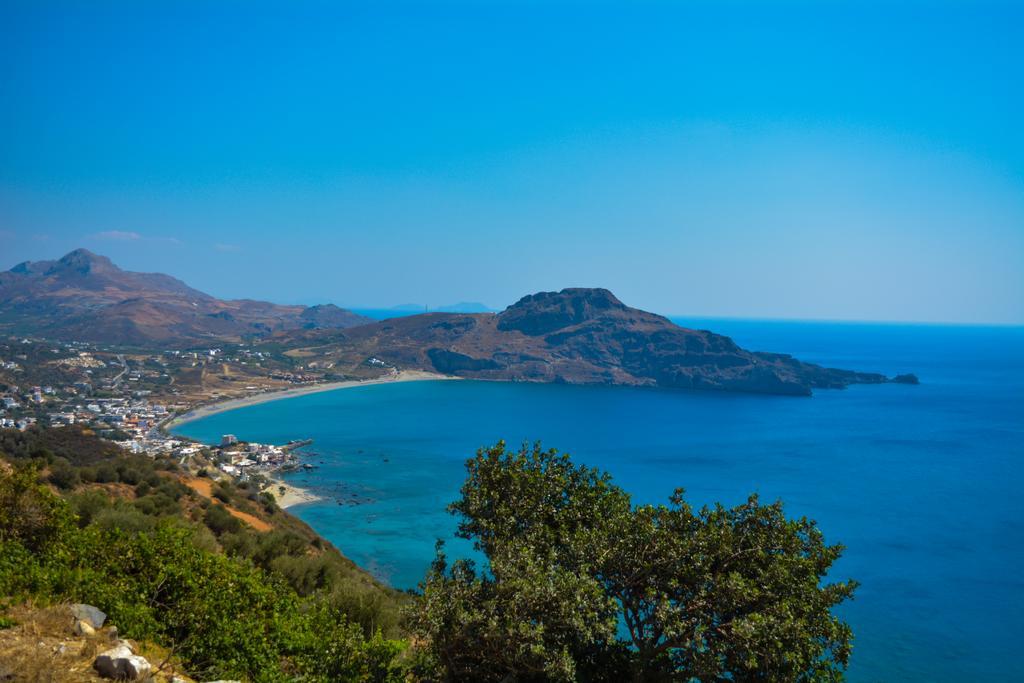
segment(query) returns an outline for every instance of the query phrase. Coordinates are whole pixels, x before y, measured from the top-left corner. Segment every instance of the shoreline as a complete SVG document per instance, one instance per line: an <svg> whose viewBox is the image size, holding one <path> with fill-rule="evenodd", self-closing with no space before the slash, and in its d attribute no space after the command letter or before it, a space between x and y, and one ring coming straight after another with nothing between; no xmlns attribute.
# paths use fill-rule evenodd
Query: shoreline
<svg viewBox="0 0 1024 683"><path fill-rule="evenodd" d="M276 474L266 476L270 482L262 491L271 493L280 508L284 510L297 505L316 502L325 499L313 493L307 489L295 486L284 481Z"/></svg>
<svg viewBox="0 0 1024 683"><path fill-rule="evenodd" d="M312 385L260 393L198 406L180 416L176 416L161 425L161 429L169 433L173 428L217 414L245 407L312 394L349 388L400 382L438 380L455 380L457 377L416 370L406 370L390 376L368 380L350 380ZM283 480L276 471L266 475L270 483L262 491L271 493L282 510L298 505L316 502L325 499L308 490L289 483Z"/></svg>
<svg viewBox="0 0 1024 683"><path fill-rule="evenodd" d="M188 423L217 414L264 403L318 393L356 387L402 382L440 380L456 380L461 378L416 370L403 370L392 376L367 380L350 380L312 385L254 394L249 396L228 399L194 408L182 415L174 417L162 426L164 430L170 430Z"/></svg>

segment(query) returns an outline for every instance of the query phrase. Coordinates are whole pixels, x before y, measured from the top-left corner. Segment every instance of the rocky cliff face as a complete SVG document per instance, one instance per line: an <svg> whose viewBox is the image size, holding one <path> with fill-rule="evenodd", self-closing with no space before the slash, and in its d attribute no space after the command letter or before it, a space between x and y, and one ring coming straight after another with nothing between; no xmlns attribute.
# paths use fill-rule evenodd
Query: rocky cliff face
<svg viewBox="0 0 1024 683"><path fill-rule="evenodd" d="M840 388L855 383L880 383L891 381L882 375L827 368L799 361L787 355L746 351L724 336L707 331L683 328L658 315L628 307L605 289L569 289L528 295L499 314L428 314L392 319L339 332L313 332L285 335L289 344L302 348L303 354L324 357L339 366L358 364L372 356L399 367L423 369L472 378L523 381L644 385L693 389L797 395L808 395L816 388Z"/></svg>
<svg viewBox="0 0 1024 683"><path fill-rule="evenodd" d="M35 334L48 337L122 344L143 344L154 343L177 345L237 340L249 336L263 336L283 330L296 329L340 328L367 323L371 320L335 306L285 306L253 300L221 300L199 291L168 275L130 272L120 269L107 258L79 248L56 261L26 262L0 274L0 327L21 334Z"/></svg>

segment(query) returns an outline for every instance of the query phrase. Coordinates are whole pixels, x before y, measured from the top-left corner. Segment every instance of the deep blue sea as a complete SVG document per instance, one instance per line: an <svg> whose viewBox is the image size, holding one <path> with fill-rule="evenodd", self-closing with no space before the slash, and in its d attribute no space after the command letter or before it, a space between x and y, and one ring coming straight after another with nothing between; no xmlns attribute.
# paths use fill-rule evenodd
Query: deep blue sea
<svg viewBox="0 0 1024 683"><path fill-rule="evenodd" d="M464 461L479 447L503 439L513 444L532 439L571 452L578 461L605 469L640 502L664 502L675 487L685 487L690 502L739 504L753 491L768 500L783 499L789 514L816 518L829 541L848 546L831 576L861 581L855 600L840 609L856 633L850 681L951 681L1024 680L1024 661L1018 652L1024 624L1024 328L843 324L686 319L677 322L730 335L745 348L791 353L804 360L855 370L919 374L922 385L856 386L800 398L625 388L470 382L419 382L359 387L263 404L213 416L181 427L178 433L211 442L228 432L248 440L282 443L293 438L315 438L307 459L318 468L289 478L328 496L325 501L291 509L351 558L399 588L415 587L431 560L436 537L450 538L455 522L443 511L462 483Z"/></svg>

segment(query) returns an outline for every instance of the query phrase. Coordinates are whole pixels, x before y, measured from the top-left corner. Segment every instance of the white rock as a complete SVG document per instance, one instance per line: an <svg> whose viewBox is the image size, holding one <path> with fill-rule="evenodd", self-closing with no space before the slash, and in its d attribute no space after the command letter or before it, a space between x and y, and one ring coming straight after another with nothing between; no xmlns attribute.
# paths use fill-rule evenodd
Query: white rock
<svg viewBox="0 0 1024 683"><path fill-rule="evenodd" d="M74 626L74 634L82 636L90 636L95 634L95 630L88 622L81 620L77 620Z"/></svg>
<svg viewBox="0 0 1024 683"><path fill-rule="evenodd" d="M93 667L102 677L134 681L148 676L151 671L151 666L145 658L134 654L128 646L123 644L102 653L94 660Z"/></svg>

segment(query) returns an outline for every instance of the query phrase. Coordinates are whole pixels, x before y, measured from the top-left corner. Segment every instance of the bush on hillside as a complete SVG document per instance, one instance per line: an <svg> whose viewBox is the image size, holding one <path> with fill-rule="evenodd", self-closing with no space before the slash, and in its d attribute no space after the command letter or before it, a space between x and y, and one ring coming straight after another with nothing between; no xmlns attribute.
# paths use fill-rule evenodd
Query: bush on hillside
<svg viewBox="0 0 1024 683"><path fill-rule="evenodd" d="M535 447L512 452L501 443L470 460L461 499L450 507L460 517L459 535L474 542L488 559L487 572L479 572L468 560L448 564L441 550L412 615L413 629L430 659L424 670L449 681L570 680L840 681L850 655L852 631L830 611L853 594L855 582L821 583L843 547L826 544L813 521L785 517L781 504L763 505L754 497L738 507L691 508L678 490L667 506L633 506L628 495L600 471L576 465L565 455Z"/></svg>
<svg viewBox="0 0 1024 683"><path fill-rule="evenodd" d="M203 678L228 677L272 681L299 678L310 681L402 681L402 673L396 658L405 645L374 634L367 639L363 630L326 602L307 602L281 580L246 561L207 551L197 544L193 531L173 518L157 521L129 505L105 506L96 495L76 497L74 508L88 511L95 521L80 528L72 506L36 482L37 473L26 468L11 475L0 473L0 595L86 602L99 606L126 637L151 640L173 649L195 675Z"/></svg>
<svg viewBox="0 0 1024 683"><path fill-rule="evenodd" d="M215 534L219 536L225 533L237 533L242 531L242 523L222 506L214 504L207 507L203 518L205 523Z"/></svg>

